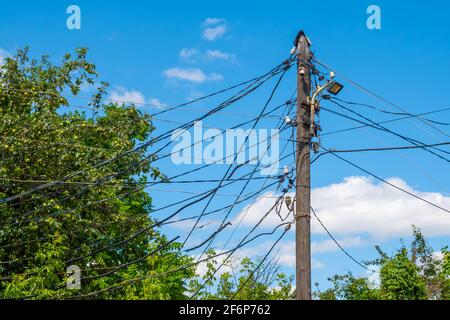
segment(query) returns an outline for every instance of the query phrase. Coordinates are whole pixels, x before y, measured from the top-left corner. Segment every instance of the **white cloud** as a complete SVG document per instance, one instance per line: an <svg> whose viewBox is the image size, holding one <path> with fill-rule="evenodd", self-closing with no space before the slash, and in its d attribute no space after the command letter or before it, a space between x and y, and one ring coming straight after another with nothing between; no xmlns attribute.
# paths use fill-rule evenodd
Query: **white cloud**
<svg viewBox="0 0 450 320"><path fill-rule="evenodd" d="M369 283L372 288L376 288L379 287L381 281L380 280L380 267L376 265L373 265L369 266L369 269L373 271L373 272L366 270L366 274L369 281Z"/></svg>
<svg viewBox="0 0 450 320"><path fill-rule="evenodd" d="M325 264L324 264L320 261L314 258L311 258L311 266L312 270L322 269L325 268Z"/></svg>
<svg viewBox="0 0 450 320"><path fill-rule="evenodd" d="M411 235L411 224L420 227L426 236L450 236L450 218L448 214L428 204L389 186L365 177L346 177L343 182L312 190L312 204L321 220L334 235L367 235L375 240L388 240ZM398 178L390 178L388 181L444 208L450 208L450 198L438 193L423 192L408 186L406 182ZM259 199L249 210L243 221L244 225L252 226L261 219L261 218L273 204L274 198L263 197ZM264 227L273 227L281 223L276 213L272 211L263 223ZM312 217L312 232L316 234L325 234L323 230L316 220ZM283 216L288 213L284 205L281 212ZM247 208L238 215L237 219L241 219ZM275 196L272 192L265 196Z"/></svg>
<svg viewBox="0 0 450 320"><path fill-rule="evenodd" d="M121 86L116 86L114 90L110 94L108 99L113 102L120 103L124 103L126 104L130 103L138 105L146 104L157 109L165 109L168 105L156 98L150 98L147 100L144 95L144 94L137 90L132 89L128 90Z"/></svg>
<svg viewBox="0 0 450 320"><path fill-rule="evenodd" d="M219 60L224 61L235 61L236 57L234 54L230 53L223 52L219 50L213 50L209 49L203 52L195 48L183 48L179 53L179 57L185 62L191 63L204 62L210 62Z"/></svg>
<svg viewBox="0 0 450 320"><path fill-rule="evenodd" d="M280 243L279 247L279 251L277 255L279 258L279 264L283 266L295 267L295 241L285 241ZM319 241L313 241L311 244L311 252L312 254L332 252L339 250L336 244L331 240L321 240ZM337 240L343 248L347 248L358 247L364 244L364 243L360 237L344 237ZM315 258L312 258L312 269L319 269L325 267L323 263Z"/></svg>
<svg viewBox="0 0 450 320"><path fill-rule="evenodd" d="M224 253L224 250L215 250L216 254L223 254L214 258L210 260L204 261L198 264L196 270L197 274L203 277L206 273L208 271L207 264L213 260L216 260L215 268L219 267L225 260L230 253ZM216 272L215 277L218 278L224 273L229 272L227 273L232 273L234 269L238 269L239 265L236 260L245 256L235 254L225 262L225 264ZM196 261L200 258L200 254L195 256L193 256ZM204 254L201 259L202 260L208 257Z"/></svg>
<svg viewBox="0 0 450 320"><path fill-rule="evenodd" d="M183 48L179 53L180 58L184 59L185 60L191 60L195 57L199 55L199 50L195 48Z"/></svg>
<svg viewBox="0 0 450 320"><path fill-rule="evenodd" d="M203 25L206 26L210 26L219 24L224 23L225 23L225 19L221 18L208 18L204 20Z"/></svg>
<svg viewBox="0 0 450 320"><path fill-rule="evenodd" d="M202 34L203 38L209 41L214 41L214 40L222 38L227 32L228 31L228 27L225 19L221 18L208 18L202 23L203 28L203 32Z"/></svg>
<svg viewBox="0 0 450 320"><path fill-rule="evenodd" d="M336 243L331 239L326 240L318 241L313 241L311 244L311 251L314 253L324 253L339 250ZM357 236L347 236L337 240L341 246L345 248L358 247L364 245L366 243L361 237Z"/></svg>
<svg viewBox="0 0 450 320"><path fill-rule="evenodd" d="M125 103L144 104L145 102L145 98L143 94L139 91L133 89L128 91L125 87L117 86L111 93L109 97L109 100L120 103Z"/></svg>
<svg viewBox="0 0 450 320"><path fill-rule="evenodd" d="M221 38L226 34L227 30L227 29L226 25L218 25L220 26L213 27L209 27L204 29L203 32L203 38L209 41L213 41Z"/></svg>
<svg viewBox="0 0 450 320"><path fill-rule="evenodd" d="M222 80L223 76L219 74L215 73L205 74L201 69L195 68L173 68L163 71L166 78L198 83L202 83L206 81L215 81Z"/></svg>
<svg viewBox="0 0 450 320"><path fill-rule="evenodd" d="M155 98L150 98L147 103L158 109L163 109L168 107L168 105L167 104L160 101L159 99Z"/></svg>
<svg viewBox="0 0 450 320"><path fill-rule="evenodd" d="M6 58L11 57L10 53L9 52L5 50L0 48L0 66L4 64Z"/></svg>
<svg viewBox="0 0 450 320"><path fill-rule="evenodd" d="M442 260L444 259L444 255L443 252L439 251L436 251L432 253L432 255L435 259L443 261Z"/></svg>
<svg viewBox="0 0 450 320"><path fill-rule="evenodd" d="M221 74L215 73L210 73L207 78L208 80L217 81L223 80L223 76Z"/></svg>
<svg viewBox="0 0 450 320"><path fill-rule="evenodd" d="M295 267L295 242L293 241L284 241L286 242L281 242L279 246L279 250L277 254L278 260L279 265L289 267ZM315 258L311 258L311 265L312 269L321 269L325 267L325 266L322 262ZM314 253L313 247L312 249L311 247L312 253ZM312 245L312 247L314 243L313 241Z"/></svg>
<svg viewBox="0 0 450 320"><path fill-rule="evenodd" d="M235 55L233 54L223 52L219 50L207 50L205 54L206 58L210 60L233 60L235 59Z"/></svg>

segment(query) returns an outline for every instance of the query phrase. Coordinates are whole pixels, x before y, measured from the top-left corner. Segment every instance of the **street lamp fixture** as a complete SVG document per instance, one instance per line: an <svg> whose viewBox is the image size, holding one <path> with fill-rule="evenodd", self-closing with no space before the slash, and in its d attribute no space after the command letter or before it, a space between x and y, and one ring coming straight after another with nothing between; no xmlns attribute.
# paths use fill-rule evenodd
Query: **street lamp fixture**
<svg viewBox="0 0 450 320"><path fill-rule="evenodd" d="M344 86L341 84L335 81L331 81L328 85L327 87L327 91L334 95L337 95L342 90Z"/></svg>
<svg viewBox="0 0 450 320"><path fill-rule="evenodd" d="M309 101L311 109L310 118L310 135L314 137L316 133L314 121L315 116L315 112L318 110L319 106L317 99L323 91L327 90L329 92L334 95L337 95L343 89L343 85L334 80L335 75L334 72L330 72L330 79L325 84L321 86L317 86L317 87L310 100Z"/></svg>

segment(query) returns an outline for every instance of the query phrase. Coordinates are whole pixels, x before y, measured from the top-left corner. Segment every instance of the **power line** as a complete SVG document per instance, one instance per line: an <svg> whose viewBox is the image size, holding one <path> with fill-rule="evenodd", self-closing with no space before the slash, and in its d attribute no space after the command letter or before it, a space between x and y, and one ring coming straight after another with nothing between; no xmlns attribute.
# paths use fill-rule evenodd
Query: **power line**
<svg viewBox="0 0 450 320"><path fill-rule="evenodd" d="M163 182L161 181L155 182L141 186L129 192L119 195L113 196L109 198L102 199L94 202L89 202L76 208L71 209L58 213L58 215L62 214L66 214L85 207L88 206L108 201L128 195L131 193L139 191L146 189L150 186L155 185ZM254 177L249 178L245 179L247 177L251 174L248 173L237 179L228 179L227 182L230 182L221 186L225 187L238 181L245 181L249 179L253 179ZM41 216L35 219L30 219L25 221L13 223L5 223L2 225L0 227L4 227L10 225L29 222L41 220L45 218ZM182 193L196 194L194 198L200 195L204 195L207 193L212 191L214 189L209 189L211 190L201 193L195 193L187 191ZM41 209L38 207L32 211L25 214L20 217L24 217L29 215ZM187 174L185 172L173 177L173 178L181 176ZM267 165L257 170L260 171L270 165ZM56 214L48 214L44 217L54 216ZM197 171L201 168L193 169ZM191 173L194 170L186 172ZM19 217L15 217L14 219L18 219ZM152 210L153 213L157 210ZM232 196L231 194L226 196Z"/></svg>
<svg viewBox="0 0 450 320"><path fill-rule="evenodd" d="M225 223L236 203L236 202L247 187L249 183L249 181L247 181L243 188L241 190L240 194L233 205L228 211L224 218L222 219L221 226L222 227ZM271 146L272 142L272 140L270 140L268 145L266 149L264 150L264 154L258 160L257 166L258 166L269 150ZM212 237L210 241L203 251L200 257L204 254L211 245L215 237L218 233L215 233ZM283 129L281 128L283 125L283 121L280 120L277 125L278 130L279 129ZM290 107L288 111L288 113L290 113L294 105L290 105ZM281 154L283 154L283 153L286 148L288 144L289 143L286 143ZM255 167L251 175L252 176L254 175L256 168L257 167ZM296 89L291 97L291 101L296 92ZM268 180L264 180L266 184ZM268 103L271 102L269 98ZM233 232L237 229L238 225ZM257 200L255 198L253 201Z"/></svg>
<svg viewBox="0 0 450 320"><path fill-rule="evenodd" d="M347 255L350 259L363 268L369 271L374 272L374 271L370 269L366 266L357 260L349 253L343 247L336 239L331 233L328 229L323 223L316 213L313 207L311 205L311 210L313 213L313 214L322 227L326 232L328 235L343 253Z"/></svg>
<svg viewBox="0 0 450 320"><path fill-rule="evenodd" d="M288 190L286 189L275 202L273 206L269 208L269 209L261 218L252 228L247 234L245 237L243 237L237 246L238 247L253 233L266 218L269 214L278 204L281 199L283 199ZM226 262L233 255L236 250L234 248L221 263L219 267L215 268L214 272L210 275L196 291L191 295L190 299L193 299L200 291L212 278L217 272Z"/></svg>
<svg viewBox="0 0 450 320"><path fill-rule="evenodd" d="M346 132L368 127L370 125L362 125L360 126L356 126L344 129L321 133L321 136L323 136ZM378 124L376 125L382 124L400 121L402 120L409 119L414 117L414 115L410 115L412 116L407 116L399 118L384 121L375 123ZM427 112L418 114L420 116L428 115L448 111L450 110L450 108L443 108L445 109L440 109Z"/></svg>
<svg viewBox="0 0 450 320"><path fill-rule="evenodd" d="M336 97L331 97L330 95L330 99L339 101L340 102L351 105L362 106L375 110L382 113L400 116L409 116L413 118L416 118L421 116L422 115L408 113L406 112L393 112L381 109L369 104L362 103L358 102L354 102L346 100L341 99ZM442 122L437 121L426 118L423 118L427 121L435 123L435 124L447 126L450 125L450 123Z"/></svg>
<svg viewBox="0 0 450 320"><path fill-rule="evenodd" d="M362 171L381 181L386 184L390 185L390 186L407 194L426 203L427 203L432 206L448 213L450 213L450 210L444 208L436 204L417 195L411 192L393 184L391 182L387 181L380 177L372 173L350 161L342 157L330 150L323 147L323 146L319 146L323 149L341 160Z"/></svg>
<svg viewBox="0 0 450 320"><path fill-rule="evenodd" d="M26 217L47 207L54 206L62 203L62 202L79 195L83 193L83 192L91 187L99 185L99 181L85 185L87 186L75 195L67 196L59 201L35 208L32 210L20 216L21 217ZM210 166L215 163L220 162L231 157L237 157L233 154L228 156L224 159L219 159L203 166L171 177L169 180L177 178L200 170ZM246 150L263 142L269 140L269 137L251 146L246 147ZM163 181L153 182L147 185L147 187L154 185L165 182ZM248 165L251 160L246 162L238 165L240 166L244 165ZM176 153L175 152L169 153L171 154ZM163 157L159 157L160 160ZM58 184L62 184L59 181ZM19 217L15 217L16 220ZM109 175L105 177L110 177ZM1 227L5 225L0 226Z"/></svg>
<svg viewBox="0 0 450 320"><path fill-rule="evenodd" d="M390 133L402 139L415 145L425 145L425 144L416 140L397 133L382 126L373 121L368 119L371 122L373 122L373 124L367 123L354 118L335 111L322 106L321 109L340 116L354 121L384 132ZM439 149L435 147L433 147L427 148L425 147L422 149L442 159L447 162L450 162L450 160L438 154L431 150L429 149L435 149L439 151L447 153L447 151ZM337 102L331 101L335 104ZM361 116L365 118L367 117Z"/></svg>
<svg viewBox="0 0 450 320"><path fill-rule="evenodd" d="M144 188L141 187L127 193L112 197L100 200L94 203L89 203L86 205L94 205L94 204L112 200L116 198L119 198L132 192L136 192ZM165 206L157 209L153 209L151 212L153 213L184 202L198 197L198 195ZM267 188L266 186L250 196L239 201L239 203L244 201L254 196L263 191ZM40 238L34 239L30 241L19 243L18 244L25 244L43 240L47 239L45 238ZM181 219L177 221L166 222L161 224L162 225L173 223L190 219L189 217L185 219ZM293 154L289 154L279 159L281 161ZM249 175L250 174L246 174L239 178L234 180L240 180ZM61 213L66 213L74 211L76 209L72 209ZM37 219L30 219L32 220L24 221L23 223L34 221ZM264 166L259 170L261 170L271 165L269 164ZM267 186L270 187L279 182L275 182ZM222 209L217 210L215 210L209 213L216 213L215 212L222 210ZM9 244L8 247L16 244ZM228 207L223 208L225 209L231 206L226 206ZM196 218L196 216L190 218ZM229 184L223 185L225 186ZM208 213L204 215L210 214ZM38 218L41 219L43 218ZM94 226L97 227L99 226ZM4 247L6 246L1 246Z"/></svg>
<svg viewBox="0 0 450 320"><path fill-rule="evenodd" d="M286 62L284 61L278 65L265 74L255 77L249 80L244 81L226 88L197 98L174 106L169 106L165 109L152 115L153 116L171 111L198 102L231 90L245 85L259 80L265 76L276 70ZM9 88L3 88L4 91L10 91L31 93L47 95L60 96L60 93L41 91L36 91L23 89ZM137 103L133 101L120 100L112 99L103 99L104 101L108 101L125 104L130 104L146 106L153 107L161 107L161 104L141 103ZM0 92L0 95L5 95L10 96L10 94L4 92ZM33 99L35 97L24 97L29 99ZM75 95L77 97L82 98L82 96Z"/></svg>
<svg viewBox="0 0 450 320"><path fill-rule="evenodd" d="M255 198L254 198L251 204L247 206L247 209L236 226L233 230L233 231L228 238L224 246L225 249L231 240L233 236L248 213L250 209L250 207L254 205L257 199ZM286 143L281 152L281 154L283 154L288 146L288 143ZM293 147L292 153L293 154L295 159L295 143L292 143ZM294 128L292 125L292 130L291 137L293 141L294 135ZM291 105L290 109L289 109L288 113L289 115L293 107L293 105ZM263 188L268 182L268 180L264 180ZM294 96L296 92L297 91L294 91ZM291 167L293 166L292 164Z"/></svg>
<svg viewBox="0 0 450 320"><path fill-rule="evenodd" d="M148 279L165 276L173 273L182 271L192 267L198 266L199 264L233 252L245 246L253 241L259 237L258 235L250 239L245 242L241 242L239 245L230 250L212 255L202 259L203 260L184 265L171 270L165 271L161 273L142 276L137 277L132 279L128 279L118 283L109 286L109 287L85 294L80 295L71 297L67 299L78 299L95 296L102 293L107 292L114 291L137 282L140 282ZM30 297L21 297L21 299L25 299Z"/></svg>
<svg viewBox="0 0 450 320"><path fill-rule="evenodd" d="M186 124L175 129L170 131L171 132L178 129L185 129L191 127L196 121L200 121L240 99L244 97L255 90L260 86L266 81L276 75L276 73L263 80L259 83L253 87L251 87L246 91L242 90L236 95L204 115L186 123ZM134 153L143 149L161 139L168 137L167 132L166 134L162 134L139 146L135 148L122 153L114 157L104 161L102 161L92 167L94 169L103 166L112 162L129 154ZM50 183L48 184L44 184L42 185L16 195L1 199L0 200L0 204L6 203L14 200L21 197L28 195L32 193L49 187L55 185L55 183ZM84 172L86 170L81 170L67 175L60 180L63 181L67 180Z"/></svg>
<svg viewBox="0 0 450 320"><path fill-rule="evenodd" d="M175 176L170 179L174 179L187 174L192 173L207 167L215 163L222 161L223 160L218 160L204 166ZM80 194L84 192L85 191L80 191L82 192L79 192L75 195L71 196L67 196L67 197L57 202L58 203L50 204L53 205L60 204L61 202L74 196L80 195ZM175 151L172 152L166 155L160 157L159 158L154 160L159 160L163 158L171 155L177 152ZM243 124L250 123L257 120L258 118L252 120L244 122L234 127L237 127ZM34 210L25 214L25 216L33 213L40 209L41 208L35 208ZM273 109L271 112L280 107L284 105L292 103L293 102L289 101L288 102ZM98 182L102 180L101 179L96 182L93 183L89 186L94 186L99 184L100 183ZM149 185L154 185L158 183L162 183L162 181L158 182L155 182ZM261 143L269 139L265 139L264 141L260 141L256 144L254 146L260 143ZM235 155L229 155L231 156L227 156L224 160L230 157ZM110 179L113 177L109 176L105 177ZM245 149L248 149L253 146L250 146ZM192 146L199 142L197 142L191 145ZM245 163L241 165L247 165L247 163ZM89 188L87 188L82 189L85 190ZM121 174L119 173L114 176Z"/></svg>
<svg viewBox="0 0 450 320"><path fill-rule="evenodd" d="M382 125L378 124L369 118L353 110L348 108L337 102L332 100L329 100L333 103L343 109L353 114L358 116L363 119L370 122L370 123L376 127L380 128L384 131L392 134L398 137L415 145L419 144L424 145L424 143L419 141L415 139L410 138L395 132ZM434 147L431 148L447 153L450 153L450 152ZM424 150L430 152L430 150L426 148L424 148ZM435 153L431 152L432 154L436 155ZM450 160L443 158L448 161Z"/></svg>
<svg viewBox="0 0 450 320"><path fill-rule="evenodd" d="M287 71L290 67L290 65L287 65L273 88L265 104L260 113L261 116L263 114L270 103L283 78ZM186 238L182 243L179 249L179 253L181 251L190 237L194 229L200 221L204 213L210 204L214 196L216 191L214 191L206 204L203 209L202 212L196 221L191 231ZM227 177L231 177L234 173L239 167L232 171L232 163L228 168L224 175L222 179L226 179ZM240 153L243 147L248 140L250 134L246 134L246 137L238 152L235 156L233 162L235 162L239 153ZM259 119L253 123L252 130L256 127ZM219 183L218 188L222 185L223 181ZM247 185L245 185L243 189L245 189ZM173 259L169 266L173 263ZM242 189L241 193L244 191ZM222 224L223 226L223 221Z"/></svg>
<svg viewBox="0 0 450 320"><path fill-rule="evenodd" d="M254 269L252 271L244 282L239 288L233 295L229 300L233 300L237 295L245 286L250 280L253 276L254 274L261 266L265 261L277 244L281 241L285 234L289 231L291 224L289 224L281 235L273 244L269 250Z"/></svg>
<svg viewBox="0 0 450 320"><path fill-rule="evenodd" d="M430 144L415 146L408 146L386 147L371 148L353 149L333 149L335 148L330 149L332 152L337 153L350 153L367 152L388 151L408 150L415 149L421 149L425 147L433 147L437 146L450 145L450 142L442 142L440 143ZM327 151L322 153L321 153L315 158L318 158L329 153L331 153Z"/></svg>
<svg viewBox="0 0 450 320"><path fill-rule="evenodd" d="M258 190L250 194L243 197L239 201L239 203L243 202L261 193L267 188L273 186L279 182L274 182L266 187ZM46 240L46 238L38 238L30 241L10 244L4 246L0 246L0 248L4 248L19 245L26 244L38 241ZM160 224L161 226L179 222L193 219L199 216L194 216L172 221L165 222ZM174 205L182 203L188 200L196 198L197 196L177 202L167 206L152 210L151 213L153 213ZM0 263L7 264L22 261L27 261L35 259L31 257L27 258L18 259L11 261L0 262ZM228 206L205 213L204 216L210 215L217 212L223 211L231 206L229 204ZM121 224L122 223L128 222L132 219L147 216L147 214L144 215L134 216L124 221L118 222ZM96 225L90 226L87 228L96 227L117 223L113 221L102 225ZM90 248L94 246L101 242L105 242L104 240L100 240L89 244ZM113 238L108 239L107 242L116 240L122 236L118 236ZM80 250L82 248L78 248L76 251ZM3 281L7 278L2 278ZM264 195L260 197L265 197ZM79 231L84 231L83 229Z"/></svg>
<svg viewBox="0 0 450 320"><path fill-rule="evenodd" d="M385 103L405 113L410 114L412 114L410 112L386 99L383 97L371 91L359 84L347 77L341 73L338 72L324 63L318 60L317 58L313 57L313 58L316 62L324 67L329 70L335 72L335 74L339 74L342 78L361 91L384 102ZM415 116L414 119L415 118L427 125L431 127L442 134L443 134L448 137L449 137L449 135L432 124L423 119L419 116Z"/></svg>

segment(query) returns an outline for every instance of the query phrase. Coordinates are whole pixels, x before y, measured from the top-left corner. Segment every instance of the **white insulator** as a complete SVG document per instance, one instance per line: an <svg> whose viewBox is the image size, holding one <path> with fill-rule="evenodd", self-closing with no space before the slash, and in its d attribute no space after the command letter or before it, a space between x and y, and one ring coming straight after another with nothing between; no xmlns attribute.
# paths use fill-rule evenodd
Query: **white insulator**
<svg viewBox="0 0 450 320"><path fill-rule="evenodd" d="M293 121L292 120L289 116L285 116L285 123L287 124L289 124Z"/></svg>

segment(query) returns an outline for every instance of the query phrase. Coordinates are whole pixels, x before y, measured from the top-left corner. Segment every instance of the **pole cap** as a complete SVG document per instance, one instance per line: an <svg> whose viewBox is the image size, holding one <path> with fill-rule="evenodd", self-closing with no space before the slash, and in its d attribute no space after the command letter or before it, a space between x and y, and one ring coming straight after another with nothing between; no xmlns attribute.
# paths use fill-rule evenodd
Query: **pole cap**
<svg viewBox="0 0 450 320"><path fill-rule="evenodd" d="M299 31L294 41L294 45L297 49L298 45L298 43L300 39L302 36L305 37L306 40L311 47L312 44L310 40L306 35L302 29L301 31Z"/></svg>

